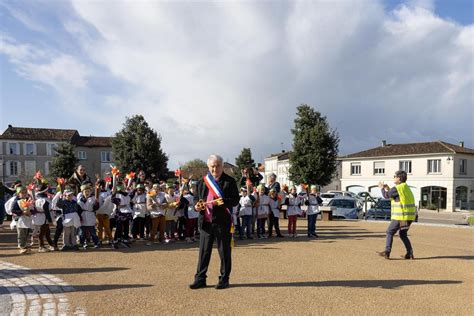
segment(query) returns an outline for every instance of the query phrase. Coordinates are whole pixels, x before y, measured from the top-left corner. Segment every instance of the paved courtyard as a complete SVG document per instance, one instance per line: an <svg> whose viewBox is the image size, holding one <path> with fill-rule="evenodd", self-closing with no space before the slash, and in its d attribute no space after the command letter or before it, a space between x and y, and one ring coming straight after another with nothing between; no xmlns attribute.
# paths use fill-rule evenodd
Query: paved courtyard
<svg viewBox="0 0 474 316"><path fill-rule="evenodd" d="M467 315L472 313L474 298L474 245L474 229L413 225L409 234L414 246L415 261L400 259L404 251L401 241L396 237L391 260L386 260L376 255L374 251L383 250L387 222L344 221L318 222L320 238L311 240L304 236L305 220L298 220L300 237L294 238L237 241L233 253L233 269L230 289L218 291L211 286L217 283L219 264L217 250L214 250L209 273L208 288L200 290L189 290L188 285L193 279L197 258L197 244L180 243L147 247L141 242L135 243L131 249L112 250L107 248L74 252L19 255L15 243L15 231L0 230L0 315L82 314L93 315L115 314L120 315L169 314L377 314L434 314Z"/></svg>

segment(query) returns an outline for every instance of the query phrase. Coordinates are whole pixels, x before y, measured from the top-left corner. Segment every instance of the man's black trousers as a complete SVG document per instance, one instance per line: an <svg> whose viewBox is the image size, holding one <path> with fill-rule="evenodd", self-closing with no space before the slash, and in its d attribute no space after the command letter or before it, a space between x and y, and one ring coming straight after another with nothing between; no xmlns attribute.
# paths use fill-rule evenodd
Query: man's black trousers
<svg viewBox="0 0 474 316"><path fill-rule="evenodd" d="M195 277L195 281L205 281L207 277L207 271L211 256L214 240L216 240L219 255L221 261L219 282L228 282L231 271L231 241L230 224L221 224L211 223L203 221L200 231L200 236L199 259L197 270Z"/></svg>

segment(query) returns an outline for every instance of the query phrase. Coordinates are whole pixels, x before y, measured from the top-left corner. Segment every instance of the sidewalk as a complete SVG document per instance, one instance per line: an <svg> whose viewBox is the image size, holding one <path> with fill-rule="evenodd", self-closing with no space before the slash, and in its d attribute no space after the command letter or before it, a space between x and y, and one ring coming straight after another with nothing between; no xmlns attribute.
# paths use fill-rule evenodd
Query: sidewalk
<svg viewBox="0 0 474 316"><path fill-rule="evenodd" d="M459 212L449 212L443 211L437 212L436 210L420 209L419 212L419 222L424 223L438 223L442 224L463 225L467 223L466 219L468 215L474 216L474 212L467 211Z"/></svg>

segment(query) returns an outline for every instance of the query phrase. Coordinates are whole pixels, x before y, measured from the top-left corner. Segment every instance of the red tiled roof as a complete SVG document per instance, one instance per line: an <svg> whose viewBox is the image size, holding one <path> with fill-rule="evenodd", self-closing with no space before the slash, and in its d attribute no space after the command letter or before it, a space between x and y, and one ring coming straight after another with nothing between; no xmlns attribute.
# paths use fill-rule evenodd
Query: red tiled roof
<svg viewBox="0 0 474 316"><path fill-rule="evenodd" d="M90 136L88 137L84 136L80 136L74 140L73 143L75 146L86 147L111 147L112 145L112 137L102 137Z"/></svg>
<svg viewBox="0 0 474 316"><path fill-rule="evenodd" d="M404 144L390 144L351 154L340 158L364 158L379 157L394 156L409 155L432 154L436 154L440 153L445 154L453 153L474 154L474 149L472 149L455 145L441 141L437 141L433 142L414 143Z"/></svg>
<svg viewBox="0 0 474 316"><path fill-rule="evenodd" d="M0 139L19 140L42 140L47 141L51 140L58 141L70 141L74 138L79 136L78 130L62 129L40 128L34 128L14 127L9 125L2 135L0 135Z"/></svg>

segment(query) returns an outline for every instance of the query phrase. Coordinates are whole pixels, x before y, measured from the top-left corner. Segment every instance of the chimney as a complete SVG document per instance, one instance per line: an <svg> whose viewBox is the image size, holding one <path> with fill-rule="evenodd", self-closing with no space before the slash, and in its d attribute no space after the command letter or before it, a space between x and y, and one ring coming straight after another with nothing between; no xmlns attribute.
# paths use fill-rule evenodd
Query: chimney
<svg viewBox="0 0 474 316"><path fill-rule="evenodd" d="M460 141L459 144L460 147L464 147L464 141Z"/></svg>
<svg viewBox="0 0 474 316"><path fill-rule="evenodd" d="M386 140L382 140L382 147L385 147L386 145Z"/></svg>

